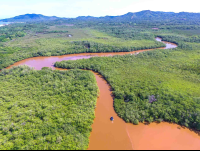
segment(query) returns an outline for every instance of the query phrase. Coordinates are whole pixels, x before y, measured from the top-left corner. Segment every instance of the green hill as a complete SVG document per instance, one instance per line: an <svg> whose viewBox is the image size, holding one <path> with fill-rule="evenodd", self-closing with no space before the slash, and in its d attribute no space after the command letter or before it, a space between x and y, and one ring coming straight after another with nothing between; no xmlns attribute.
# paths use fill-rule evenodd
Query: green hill
<svg viewBox="0 0 200 151"><path fill-rule="evenodd" d="M1 21L6 22L20 22L35 21L48 20L52 20L59 19L58 17L54 16L46 16L39 14L24 14L26 15L22 15L11 18L1 20Z"/></svg>

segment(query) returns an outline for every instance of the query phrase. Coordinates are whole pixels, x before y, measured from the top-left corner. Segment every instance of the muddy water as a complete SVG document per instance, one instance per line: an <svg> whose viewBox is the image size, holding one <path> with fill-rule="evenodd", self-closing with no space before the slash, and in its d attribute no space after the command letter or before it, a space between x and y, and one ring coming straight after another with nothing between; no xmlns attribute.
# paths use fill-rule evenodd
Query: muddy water
<svg viewBox="0 0 200 151"><path fill-rule="evenodd" d="M97 107L95 111L95 115L96 117L92 126L92 132L90 138L89 150L129 150L133 149L132 145L126 130L126 124L122 119L118 117L113 108L113 103L112 92L110 91L110 87L106 81L97 73L94 73L97 80L97 83L100 90L100 96L98 99L97 103ZM110 117L114 117L114 121L112 122L110 121Z"/></svg>
<svg viewBox="0 0 200 151"><path fill-rule="evenodd" d="M26 59L18 62L14 64L9 67L10 68L14 66L23 65L27 65L31 67L33 67L37 70L39 70L43 68L44 67L50 67L54 69L54 64L55 62L59 62L65 60L70 60L87 59L92 57L103 56L111 56L118 55L133 54L137 54L141 52L150 51L154 49L147 49L145 50L141 50L129 52L120 52L102 53L90 53L72 54L59 56L41 57L35 57ZM156 40L161 42L161 41L166 44L166 47L159 49L166 49L175 48L178 46L175 44L167 42L164 42L160 39L162 38L156 38Z"/></svg>
<svg viewBox="0 0 200 151"><path fill-rule="evenodd" d="M123 55L128 54L137 54L141 52L148 51L152 50L153 49L149 49L145 50L141 50L130 52L121 52L113 53L115 52L109 53L90 53L72 54L59 56L43 57L36 57L25 59L21 61L17 62L7 68L10 68L14 66L23 65L27 65L31 67L33 67L37 70L41 70L44 67L50 67L54 69L55 69L54 64L56 62L64 61L68 60L72 60L87 59L93 57L95 57L100 56L98 57L105 56Z"/></svg>
<svg viewBox="0 0 200 151"><path fill-rule="evenodd" d="M177 45L176 44L164 41L162 41L162 39L158 37L156 39L157 41L162 42L166 44L166 47L163 49L172 49L177 47Z"/></svg>
<svg viewBox="0 0 200 151"><path fill-rule="evenodd" d="M163 123L157 124L158 123L153 123L149 125L145 125L141 123L137 126L135 126L131 124L126 124L128 134L129 134L134 150L199 150L200 148L200 136L194 132L189 130L190 129L180 127L176 124L172 124L164 122Z"/></svg>
<svg viewBox="0 0 200 151"><path fill-rule="evenodd" d="M94 73L100 90L100 96L97 102L97 107L95 111L95 115L96 117L92 126L92 130L90 138L89 150L95 149L96 150L102 149L117 150L122 149L126 150L139 149L200 149L200 136L193 132L187 129L179 128L179 126L175 124L164 123L158 124L153 123L149 125L140 124L137 126L130 124L125 123L123 120L118 117L114 110L113 106L113 102L112 93L108 84L98 73ZM37 70L39 70L43 67L50 67L56 69L53 65L56 61L70 60L85 59L96 56L109 56L118 55L131 54L138 53L144 51L151 51L149 50L143 50L139 51L131 52L109 53L97 53L85 54L87 53L70 55L47 57L38 57L26 59L17 63L7 68L11 68L13 66L23 65L27 65L33 67ZM178 47L171 43L163 42L167 44L166 49ZM114 122L109 121L111 116L115 117L114 118ZM162 39L157 38L158 41ZM63 69L58 69L59 70Z"/></svg>
<svg viewBox="0 0 200 151"><path fill-rule="evenodd" d="M99 97L97 101L95 112L95 117L94 122L92 126L92 131L90 137L90 141L88 150L133 150L132 141L131 143L130 137L127 132L126 124L122 119L118 117L113 108L113 101L112 92L110 91L111 87L110 86L104 78L98 73L91 71L94 73L100 92ZM57 70L66 71L67 69L54 68ZM110 121L110 117L114 117L114 121L112 122Z"/></svg>

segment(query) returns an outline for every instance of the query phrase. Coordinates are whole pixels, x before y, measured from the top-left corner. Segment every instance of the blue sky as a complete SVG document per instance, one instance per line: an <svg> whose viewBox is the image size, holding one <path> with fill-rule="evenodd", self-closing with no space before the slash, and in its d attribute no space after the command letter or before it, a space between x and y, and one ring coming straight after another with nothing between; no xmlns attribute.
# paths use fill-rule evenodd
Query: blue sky
<svg viewBox="0 0 200 151"><path fill-rule="evenodd" d="M200 12L199 5L200 0L0 0L0 19L11 17L28 13L34 13L41 14L49 16L68 17L86 16L90 15L96 17L109 15L113 16L125 14L129 12L137 12L143 10L161 11L165 11L182 12L182 11L189 12Z"/></svg>

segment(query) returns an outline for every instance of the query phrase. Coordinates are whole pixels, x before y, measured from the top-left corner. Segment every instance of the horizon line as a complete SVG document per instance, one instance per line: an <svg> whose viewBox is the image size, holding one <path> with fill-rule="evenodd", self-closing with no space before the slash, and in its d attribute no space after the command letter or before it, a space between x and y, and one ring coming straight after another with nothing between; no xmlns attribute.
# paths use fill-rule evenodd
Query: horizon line
<svg viewBox="0 0 200 151"><path fill-rule="evenodd" d="M114 17L125 15L129 13L136 13L146 11L157 12L172 13L178 14L179 13L189 13L200 14L200 12L192 12L182 11L178 12L170 11L159 11L145 10L140 10L142 11L132 12L128 12L124 14L118 15L113 15L99 16L93 16L89 15L85 16L69 17L64 17L54 16L56 15L52 16L45 15L38 13L29 13L13 16L15 17L4 18L0 18L0 20L8 19L13 18L18 16L29 15L33 14L37 15L41 15L49 17L55 17L69 19L74 19L80 17L97 17L95 18L100 17L98 18L103 17L107 17L111 16L109 17L116 16Z"/></svg>

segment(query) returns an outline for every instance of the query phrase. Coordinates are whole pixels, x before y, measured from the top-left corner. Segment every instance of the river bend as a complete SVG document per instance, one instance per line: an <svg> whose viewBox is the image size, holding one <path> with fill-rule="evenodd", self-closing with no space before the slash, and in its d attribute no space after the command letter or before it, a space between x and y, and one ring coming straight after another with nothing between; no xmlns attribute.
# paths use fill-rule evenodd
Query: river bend
<svg viewBox="0 0 200 151"><path fill-rule="evenodd" d="M194 132L189 130L190 129L183 128L175 124L171 124L164 122L159 124L153 123L149 125L145 125L141 123L136 126L132 124L125 123L122 119L118 117L114 110L113 105L113 99L110 85L97 73L93 72L96 78L98 86L100 91L100 95L97 101L97 107L95 110L95 117L90 138L90 141L88 150L135 150L146 149L150 150L157 149L183 149L181 150L190 149L200 149L200 136ZM36 70L40 70L44 67L49 67L53 69L60 70L65 70L63 69L55 68L53 63L65 60L70 60L87 59L91 57L98 56L109 56L131 54L137 54L141 52L147 51L151 51L153 49L148 49L146 50L142 50L130 52L106 53L91 53L73 54L60 56L42 57L36 57L23 60L16 63L12 65L7 68L8 69L14 66L27 65L36 69ZM161 49L168 49L175 48L178 46L172 43L166 42L162 42L166 44L166 47ZM114 118L114 122L109 121L111 116L115 117ZM157 41L162 41L162 38L156 38Z"/></svg>

